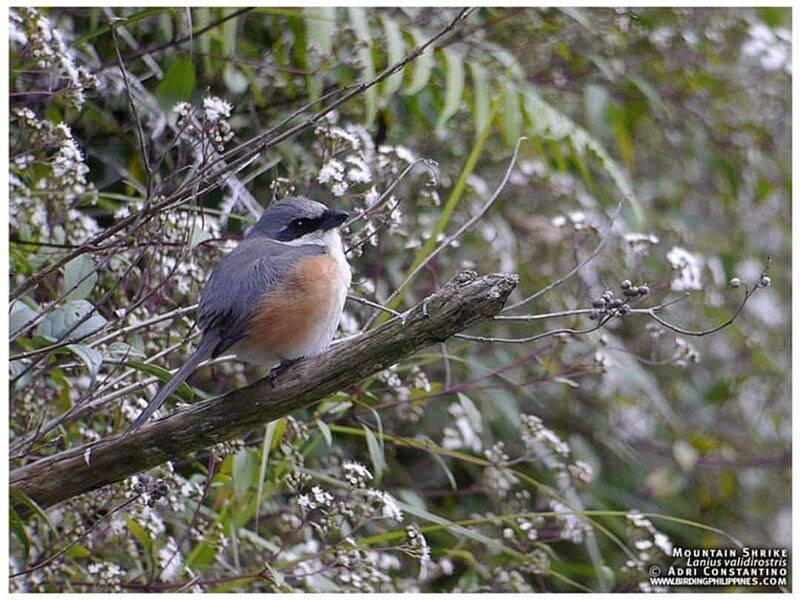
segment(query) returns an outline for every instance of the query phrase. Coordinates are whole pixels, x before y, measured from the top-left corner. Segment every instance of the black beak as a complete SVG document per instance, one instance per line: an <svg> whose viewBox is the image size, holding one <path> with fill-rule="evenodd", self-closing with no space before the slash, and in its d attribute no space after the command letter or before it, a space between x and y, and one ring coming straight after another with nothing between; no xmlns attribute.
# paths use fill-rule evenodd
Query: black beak
<svg viewBox="0 0 800 600"><path fill-rule="evenodd" d="M323 214L319 229L326 230L336 228L343 224L349 215L348 213L343 211L327 210Z"/></svg>

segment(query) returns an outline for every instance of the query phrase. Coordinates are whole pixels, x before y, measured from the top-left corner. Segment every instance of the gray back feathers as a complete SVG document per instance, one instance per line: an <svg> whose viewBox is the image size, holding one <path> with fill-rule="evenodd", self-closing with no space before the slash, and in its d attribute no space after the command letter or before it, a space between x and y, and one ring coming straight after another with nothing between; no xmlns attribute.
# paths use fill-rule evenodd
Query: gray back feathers
<svg viewBox="0 0 800 600"><path fill-rule="evenodd" d="M266 293L287 279L297 262L305 258L326 253L324 247L313 245L294 246L278 242L262 236L249 236L217 264L201 294L198 312L198 323L205 336L218 335L219 339L212 353L216 357L248 333L251 318Z"/></svg>

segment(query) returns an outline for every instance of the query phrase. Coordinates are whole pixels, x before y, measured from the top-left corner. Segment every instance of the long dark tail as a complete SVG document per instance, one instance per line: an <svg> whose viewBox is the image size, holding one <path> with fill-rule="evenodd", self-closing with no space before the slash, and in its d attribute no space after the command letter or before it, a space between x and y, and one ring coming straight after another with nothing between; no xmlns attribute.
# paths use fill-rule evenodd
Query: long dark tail
<svg viewBox="0 0 800 600"><path fill-rule="evenodd" d="M127 433L133 432L148 420L163 404L178 387L182 383L194 372L200 363L210 357L218 342L218 336L210 335L206 335L203 339L197 349L189 358L186 362L159 391L128 430Z"/></svg>

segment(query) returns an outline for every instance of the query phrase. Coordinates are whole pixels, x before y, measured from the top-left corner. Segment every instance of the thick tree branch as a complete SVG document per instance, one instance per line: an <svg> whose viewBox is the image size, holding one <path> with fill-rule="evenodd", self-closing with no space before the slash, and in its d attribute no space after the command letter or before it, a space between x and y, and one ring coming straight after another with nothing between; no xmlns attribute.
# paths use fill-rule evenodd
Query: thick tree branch
<svg viewBox="0 0 800 600"><path fill-rule="evenodd" d="M478 277L472 272L463 272L443 288L409 311L366 333L334 347L324 354L303 360L282 372L273 383L263 379L219 397L194 404L127 436L120 435L66 451L14 470L10 475L10 484L44 507L120 480L163 463L236 437L261 424L286 416L395 363L427 345L446 340L452 335L499 313L518 281L517 275L495 274ZM17 506L18 511L25 512L25 506Z"/></svg>

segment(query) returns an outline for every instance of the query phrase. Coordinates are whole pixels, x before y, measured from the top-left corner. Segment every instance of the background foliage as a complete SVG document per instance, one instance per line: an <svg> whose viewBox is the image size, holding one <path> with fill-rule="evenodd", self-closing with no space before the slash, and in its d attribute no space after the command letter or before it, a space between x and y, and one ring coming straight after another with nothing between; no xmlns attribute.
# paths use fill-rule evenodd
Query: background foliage
<svg viewBox="0 0 800 600"><path fill-rule="evenodd" d="M790 545L789 263L790 235L790 12L783 9L478 9L448 30L459 11L419 9L93 9L11 10L10 51L11 467L123 430L196 340L190 308L210 269L267 202L291 193L305 194L360 215L348 231L355 295L402 311L463 269L519 272L522 284L511 300L519 303L595 255L575 276L507 313L528 318L498 320L437 348L431 348L310 409L247 437L25 518L11 515L12 590L347 590L422 591L645 590L647 564L667 565L670 546ZM449 31L426 53L295 136L269 142L357 82L369 80L444 29ZM217 394L259 374L229 360L201 370L179 392L184 402ZM730 327L696 338L656 323L644 310L691 292L688 298L656 314L681 328L700 332L726 321L761 277L768 254L772 286L759 288ZM650 286L629 315L607 319L591 303L607 289L623 299L622 280ZM527 136L507 184L485 217L425 264L439 244L482 209L502 179L519 136ZM341 333L349 336L387 317L357 300L347 305Z"/></svg>

